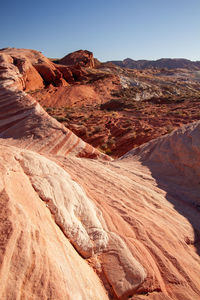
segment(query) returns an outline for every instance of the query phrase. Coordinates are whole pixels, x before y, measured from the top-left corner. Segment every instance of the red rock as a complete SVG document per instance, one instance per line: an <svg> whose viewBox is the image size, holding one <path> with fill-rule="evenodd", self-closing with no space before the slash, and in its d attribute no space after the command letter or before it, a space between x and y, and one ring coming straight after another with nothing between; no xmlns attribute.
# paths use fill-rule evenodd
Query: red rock
<svg viewBox="0 0 200 300"><path fill-rule="evenodd" d="M81 66L77 65L73 66L69 66L57 65L55 63L55 67L62 73L63 77L67 82L71 84L72 83L76 83L74 82L80 81L87 78L87 73Z"/></svg>
<svg viewBox="0 0 200 300"><path fill-rule="evenodd" d="M93 68L95 64L93 54L92 52L85 50L80 50L76 51L67 55L58 61L59 64L66 65L79 65L85 67L89 67Z"/></svg>
<svg viewBox="0 0 200 300"><path fill-rule="evenodd" d="M108 75L102 78L95 78L94 80L89 78L85 81L81 81L66 87L54 88L37 91L33 94L36 99L44 106L56 107L73 106L75 105L81 107L79 106L90 104L94 104L94 105L103 103L110 99L112 93L119 88L119 80L117 76ZM84 79L84 75L80 75L83 76ZM73 76L74 79L74 73Z"/></svg>
<svg viewBox="0 0 200 300"><path fill-rule="evenodd" d="M69 83L70 83L70 84L75 82L73 74L71 68L67 67L68 66L59 65L55 65L58 70L62 73L64 79Z"/></svg>
<svg viewBox="0 0 200 300"><path fill-rule="evenodd" d="M35 160L38 174L42 175L42 156L35 153L1 145L0 148L0 183L1 190L0 195L0 226L1 236L0 259L0 272L1 276L0 293L0 299L55 299L59 300L72 299L86 299L107 300L108 298L104 289L98 277L89 265L81 257L74 249L59 227L55 223L52 212L49 209L48 203L42 200L32 184L31 179L27 173L27 169L23 169L23 160L22 156L24 156L27 164L27 157L31 161Z"/></svg>
<svg viewBox="0 0 200 300"><path fill-rule="evenodd" d="M68 86L67 82L62 78L62 73L56 68L52 62L39 52L34 50L24 49L8 48L0 51L0 53L6 54L11 56L14 60L14 64L19 68L20 73L22 73L25 82L22 84L25 86L24 90L33 90L42 88L46 85L52 84L55 86ZM44 79L44 84L42 83Z"/></svg>
<svg viewBox="0 0 200 300"><path fill-rule="evenodd" d="M40 52L35 50L29 49L8 48L7 48L3 48L5 49L0 49L0 53L9 55L14 58L23 59L25 58L28 61L32 64L43 63L50 64L48 65L53 65L53 63Z"/></svg>
<svg viewBox="0 0 200 300"><path fill-rule="evenodd" d="M35 69L36 69L43 79L46 85L52 84L55 86L68 86L67 82L62 78L62 73L53 66L53 67L43 63L44 64L36 64L34 65Z"/></svg>
<svg viewBox="0 0 200 300"><path fill-rule="evenodd" d="M44 85L42 77L40 75L28 60L21 58L14 58L14 65L17 66L17 67L22 75L22 79L23 89L26 91L31 91L44 88Z"/></svg>

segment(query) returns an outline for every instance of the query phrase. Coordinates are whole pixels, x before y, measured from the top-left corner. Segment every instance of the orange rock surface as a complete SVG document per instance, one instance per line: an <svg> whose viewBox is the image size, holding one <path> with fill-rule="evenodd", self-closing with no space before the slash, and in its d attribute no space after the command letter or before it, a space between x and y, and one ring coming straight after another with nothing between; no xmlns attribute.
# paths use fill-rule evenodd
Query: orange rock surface
<svg viewBox="0 0 200 300"><path fill-rule="evenodd" d="M179 300L198 300L200 296L200 243L199 192L200 122L195 122L158 139L152 141L131 151L119 159L112 161L89 145L79 139L67 129L49 116L33 98L24 92L19 69L14 65L11 54L2 53L0 57L0 168L1 175L0 190L1 216L0 220L1 236L0 250L1 258L0 272L1 276L0 299L94 299Z"/></svg>
<svg viewBox="0 0 200 300"><path fill-rule="evenodd" d="M95 105L103 103L109 99L113 90L118 88L118 83L119 85L118 79L114 76L110 76L101 79L96 82L92 82L87 84L82 83L56 88L58 87L51 86L47 89L39 90L32 93L33 97L39 101L42 106L49 107L66 107L75 106L80 107L86 105Z"/></svg>
<svg viewBox="0 0 200 300"><path fill-rule="evenodd" d="M59 64L64 65L78 65L86 67L94 67L95 64L93 54L92 52L85 50L80 50L76 51L67 55L61 59L59 60Z"/></svg>

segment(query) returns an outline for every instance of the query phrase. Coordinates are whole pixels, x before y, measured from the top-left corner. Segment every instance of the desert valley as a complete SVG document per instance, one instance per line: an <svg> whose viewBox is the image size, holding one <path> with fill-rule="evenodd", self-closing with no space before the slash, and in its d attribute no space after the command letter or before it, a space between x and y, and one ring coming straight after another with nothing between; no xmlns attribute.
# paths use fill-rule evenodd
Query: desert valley
<svg viewBox="0 0 200 300"><path fill-rule="evenodd" d="M101 62L90 51L81 50L68 54L62 58L48 58L36 50L9 48L0 49L0 170L1 174L0 221L0 254L1 266L0 299L82 300L126 299L141 300L200 300L200 132L200 63L183 60L136 61L132 60Z"/></svg>

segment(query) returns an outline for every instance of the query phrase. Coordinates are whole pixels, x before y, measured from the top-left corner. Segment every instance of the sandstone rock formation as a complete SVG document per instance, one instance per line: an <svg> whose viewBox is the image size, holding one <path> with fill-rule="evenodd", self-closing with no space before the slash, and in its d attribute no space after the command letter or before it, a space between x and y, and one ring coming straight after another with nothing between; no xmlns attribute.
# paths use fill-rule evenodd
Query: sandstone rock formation
<svg viewBox="0 0 200 300"><path fill-rule="evenodd" d="M89 51L85 50L80 50L76 51L67 55L58 61L59 64L64 65L78 65L86 67L94 67L95 63L93 55L93 53Z"/></svg>
<svg viewBox="0 0 200 300"><path fill-rule="evenodd" d="M25 80L25 84L23 89L27 91L32 90L39 89L47 85L52 84L56 86L67 86L68 84L64 79L62 73L57 69L55 65L41 53L37 51L33 50L25 49L7 48L0 51L1 54L5 54L10 56L13 60L14 65L16 65L19 71L23 76L28 77L27 80ZM26 81L31 82L27 87Z"/></svg>
<svg viewBox="0 0 200 300"><path fill-rule="evenodd" d="M93 54L88 51L78 51L70 54L70 57L74 57L74 64L71 60L72 65L55 64L38 51L26 49L6 48L0 50L1 57L9 57L10 61L10 67L15 68L14 73L18 72L18 85L20 89L33 94L40 102L44 106L51 106L62 107L76 104L80 106L92 103L103 103L109 99L113 91L118 90L121 86L119 77L114 74L105 73L99 70L88 68L88 66L93 66ZM90 62L91 63L81 64L81 59L85 60L87 56Z"/></svg>
<svg viewBox="0 0 200 300"><path fill-rule="evenodd" d="M63 78L68 82L70 83L74 83L78 81L84 80L85 79L87 74L85 70L79 65L68 66L60 65L56 64L56 68L63 74Z"/></svg>
<svg viewBox="0 0 200 300"><path fill-rule="evenodd" d="M22 75L10 55L3 53L0 57L0 191L1 216L0 220L1 238L0 249L1 259L0 272L1 276L0 291L1 299L98 299L126 299L141 300L147 298L151 300L198 300L200 296L200 249L199 186L200 122L194 123L144 145L128 153L119 160L109 161L107 157L82 141L46 113L34 99L23 91Z"/></svg>
<svg viewBox="0 0 200 300"><path fill-rule="evenodd" d="M27 160L36 159L35 154L27 152L21 152L19 149L5 146L0 146L0 166L1 179L0 183L1 191L0 201L1 211L0 223L1 241L0 247L1 263L0 272L1 276L0 291L0 298L3 299L64 299L108 299L105 291L97 276L84 260L80 257L71 245L60 229L55 223L53 215L48 208L48 204L42 201L33 187L29 177L22 168L23 162L22 156L25 155ZM43 158L39 157L35 166L40 174L38 173L37 180L42 176L41 169Z"/></svg>

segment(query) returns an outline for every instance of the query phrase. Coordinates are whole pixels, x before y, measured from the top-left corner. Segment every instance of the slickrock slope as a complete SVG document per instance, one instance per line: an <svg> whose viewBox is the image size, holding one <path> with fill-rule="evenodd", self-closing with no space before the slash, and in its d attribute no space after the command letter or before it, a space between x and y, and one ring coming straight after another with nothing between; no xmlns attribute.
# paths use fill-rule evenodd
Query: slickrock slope
<svg viewBox="0 0 200 300"><path fill-rule="evenodd" d="M0 251L0 274L1 278L0 287L0 299L32 299L36 300L41 299L56 299L60 300L73 299L96 299L100 300L108 298L104 289L97 276L84 260L80 257L65 237L60 229L55 223L53 214L51 214L47 203L43 202L33 187L32 182L23 169L23 162L37 170L37 179L45 181L43 170L46 166L46 160L32 153L20 151L11 147L0 146L0 208L0 230L1 234ZM47 169L52 175L56 172L56 168L51 162ZM69 177L68 191L70 194L71 182ZM56 176L62 176L62 172ZM48 189L48 182L45 187Z"/></svg>
<svg viewBox="0 0 200 300"><path fill-rule="evenodd" d="M63 160L62 165L71 173L73 178L83 186L96 204L102 211L109 230L118 234L122 237L135 257L145 269L147 276L145 281L138 289L132 299L157 299L200 299L200 280L199 276L200 266L200 229L199 206L199 154L200 122L191 125L180 131L176 131L171 135L163 137L134 150L119 160L102 165L98 162L90 161L86 164L82 161L76 161L72 158ZM118 273L116 263L108 267L109 272L114 272L115 281ZM80 171L77 175L77 166ZM188 156L190 152L190 161Z"/></svg>
<svg viewBox="0 0 200 300"><path fill-rule="evenodd" d="M71 299L127 299L140 300L144 299L157 300L198 300L200 296L200 249L199 186L200 122L196 122L133 150L119 160L109 161L97 151L83 142L55 120L48 116L36 101L24 92L21 80L23 76L17 66L13 64L13 58L5 53L0 56L0 188L1 194L0 201L1 207L0 228L1 236L0 249L1 259L0 272L1 276L0 291L0 299L48 299L52 300ZM93 156L95 160L86 158Z"/></svg>

